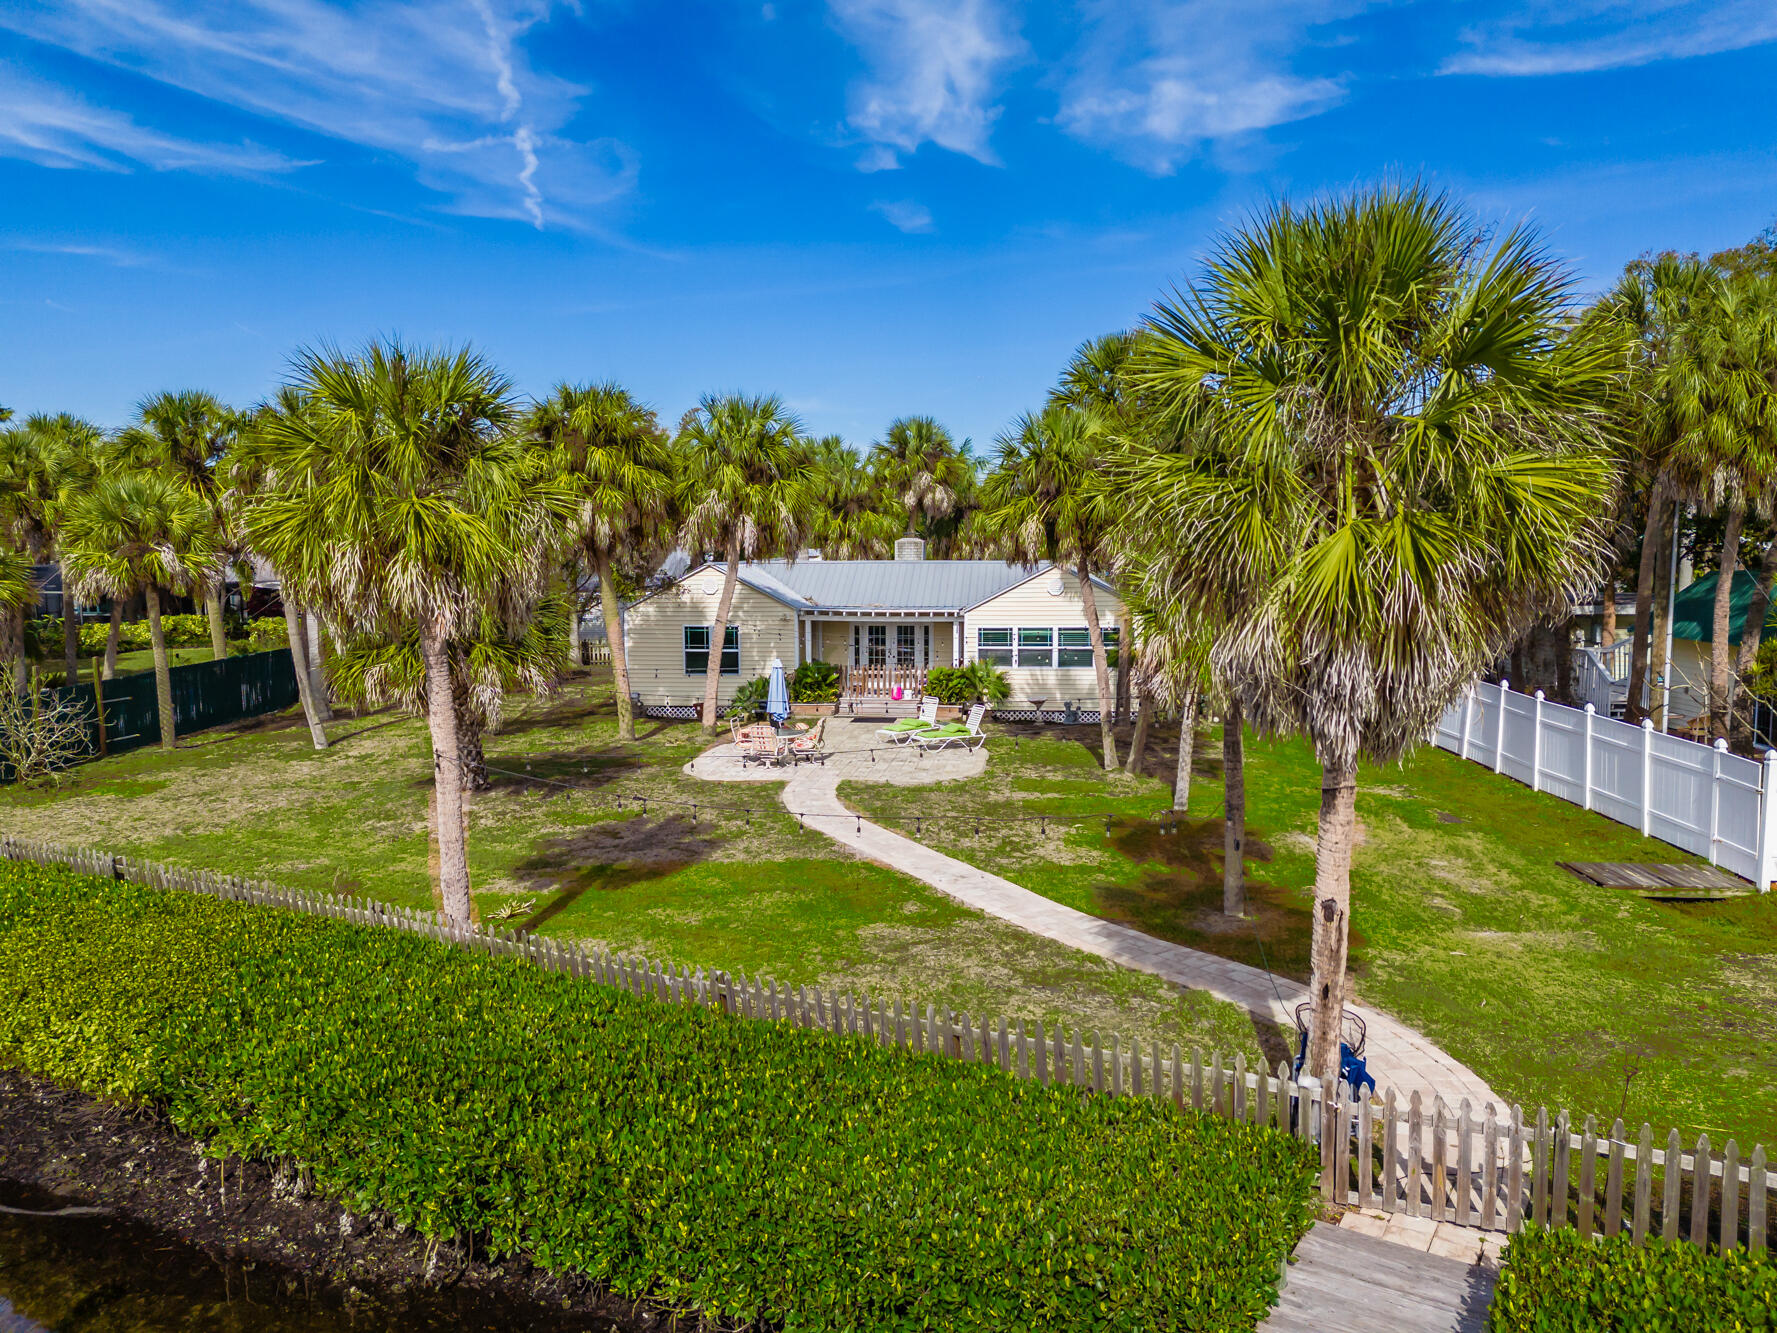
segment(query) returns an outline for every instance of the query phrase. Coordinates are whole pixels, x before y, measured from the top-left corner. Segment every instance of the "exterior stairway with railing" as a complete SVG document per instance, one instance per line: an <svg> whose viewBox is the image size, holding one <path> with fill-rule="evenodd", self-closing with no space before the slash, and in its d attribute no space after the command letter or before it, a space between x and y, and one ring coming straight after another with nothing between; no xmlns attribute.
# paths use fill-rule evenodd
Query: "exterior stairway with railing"
<svg viewBox="0 0 1777 1333"><path fill-rule="evenodd" d="M1621 719L1626 712L1631 646L1631 638L1625 637L1609 647L1582 646L1574 648L1574 666L1573 687L1575 696L1580 703L1591 703L1598 715Z"/></svg>

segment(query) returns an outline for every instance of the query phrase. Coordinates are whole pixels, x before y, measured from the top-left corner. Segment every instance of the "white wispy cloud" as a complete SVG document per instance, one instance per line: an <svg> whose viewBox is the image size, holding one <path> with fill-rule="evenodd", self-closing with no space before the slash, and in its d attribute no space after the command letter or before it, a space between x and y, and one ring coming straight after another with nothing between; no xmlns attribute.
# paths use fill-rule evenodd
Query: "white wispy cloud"
<svg viewBox="0 0 1777 1333"><path fill-rule="evenodd" d="M1465 49L1444 61L1441 73L1500 76L1530 76L1590 72L1742 49L1777 40L1777 5L1770 0L1531 0L1496 13L1460 34Z"/></svg>
<svg viewBox="0 0 1777 1333"><path fill-rule="evenodd" d="M1006 69L1027 50L1010 13L996 0L828 0L837 27L861 52L870 72L849 89L847 126L868 144L857 163L862 171L879 171L899 166L901 154L910 154L928 142L988 164L999 163L990 143L991 129L1001 110L993 102Z"/></svg>
<svg viewBox="0 0 1777 1333"><path fill-rule="evenodd" d="M929 208L915 201L904 200L900 201L875 201L869 208L883 217L892 225L904 233L928 233L934 230L934 220Z"/></svg>
<svg viewBox="0 0 1777 1333"><path fill-rule="evenodd" d="M112 246L67 242L33 240L26 238L0 238L0 248L11 251L91 260L122 268L142 267L155 263L153 259L134 251Z"/></svg>
<svg viewBox="0 0 1777 1333"><path fill-rule="evenodd" d="M93 104L72 92L37 79L23 69L0 62L0 153L26 159L51 168L127 172L139 167L243 175L289 172L307 164L248 142L234 144L188 139L140 125L127 114Z"/></svg>
<svg viewBox="0 0 1777 1333"><path fill-rule="evenodd" d="M1365 8L1365 0L1254 0L1237 7L1206 0L1096 0L1086 8L1086 28L1063 77L1057 123L1076 138L1109 148L1146 169L1168 173L1205 143L1315 115L1339 103L1345 96L1344 78L1296 73L1291 59L1313 40L1313 29Z"/></svg>
<svg viewBox="0 0 1777 1333"><path fill-rule="evenodd" d="M405 159L423 183L447 196L454 211L526 221L580 223L601 205L633 189L636 161L627 146L610 139L576 140L564 135L588 90L533 68L522 46L525 35L551 15L552 0L372 0L348 7L319 0L16 0L0 8L0 26L241 110Z"/></svg>

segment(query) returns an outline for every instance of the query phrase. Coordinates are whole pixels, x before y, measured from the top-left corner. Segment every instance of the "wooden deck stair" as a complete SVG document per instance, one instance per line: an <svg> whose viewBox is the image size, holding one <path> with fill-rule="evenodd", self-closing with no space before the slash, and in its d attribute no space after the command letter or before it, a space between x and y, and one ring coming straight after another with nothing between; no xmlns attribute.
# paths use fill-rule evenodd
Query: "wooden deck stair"
<svg viewBox="0 0 1777 1333"><path fill-rule="evenodd" d="M1279 1302L1258 1329L1263 1333L1483 1333L1495 1280L1492 1268L1426 1253L1318 1221L1297 1247Z"/></svg>

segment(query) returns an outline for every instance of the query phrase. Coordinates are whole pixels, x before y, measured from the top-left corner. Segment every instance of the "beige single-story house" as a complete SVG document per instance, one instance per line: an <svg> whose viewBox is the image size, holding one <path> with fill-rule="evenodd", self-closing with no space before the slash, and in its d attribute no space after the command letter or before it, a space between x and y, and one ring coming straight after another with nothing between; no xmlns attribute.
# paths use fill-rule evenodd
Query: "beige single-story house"
<svg viewBox="0 0 1777 1333"><path fill-rule="evenodd" d="M821 660L839 667L847 701L919 698L929 668L987 660L1004 669L1011 691L1009 708L1098 709L1091 654L1078 578L1064 568L983 560L926 560L918 539L902 539L893 560L772 560L743 563L739 568L728 636L720 655L719 699L726 702L741 683L765 674L774 656L790 671L804 661ZM711 636L725 573L723 562L694 562L684 575L624 609L623 633L632 693L650 709L700 704L711 665ZM1111 584L1093 577L1097 612L1109 647L1115 647L1122 604Z"/></svg>

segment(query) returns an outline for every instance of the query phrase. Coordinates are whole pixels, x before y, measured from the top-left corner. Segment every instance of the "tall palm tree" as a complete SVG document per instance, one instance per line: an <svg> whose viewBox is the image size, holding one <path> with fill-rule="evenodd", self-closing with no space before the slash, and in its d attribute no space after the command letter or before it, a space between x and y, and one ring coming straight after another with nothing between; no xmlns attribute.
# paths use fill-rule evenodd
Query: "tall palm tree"
<svg viewBox="0 0 1777 1333"><path fill-rule="evenodd" d="M57 493L54 441L39 426L43 418L31 418L0 431L0 535L12 552L32 564L46 559L53 544ZM11 674L15 690L22 692L28 687L23 621L34 600L17 606L0 605L0 638L6 660L12 664Z"/></svg>
<svg viewBox="0 0 1777 1333"><path fill-rule="evenodd" d="M678 491L673 451L652 410L635 401L627 391L612 382L584 387L563 383L533 409L526 422L529 435L546 447L563 486L574 498L573 534L586 564L596 577L612 660L620 740L634 740L635 731L616 577L619 564L626 559L646 563L670 533Z"/></svg>
<svg viewBox="0 0 1777 1333"><path fill-rule="evenodd" d="M1631 721L1647 717L1649 667L1664 675L1664 636L1660 629L1666 614L1672 528L1683 493L1695 488L1697 478L1685 470L1686 458L1675 454L1673 444L1674 419L1663 391L1671 362L1682 353L1694 306L1709 299L1720 277L1695 257L1664 256L1631 264L1614 290L1601 302L1592 322L1615 322L1629 334L1627 370L1608 399L1634 459L1637 488L1646 490L1646 513L1638 575L1626 712Z"/></svg>
<svg viewBox="0 0 1777 1333"><path fill-rule="evenodd" d="M213 544L225 557L240 545L230 537L224 480L218 469L236 434L240 418L212 394L194 389L156 393L138 404L136 422L120 433L116 447L132 466L150 466L164 471L193 494L210 514L214 529ZM228 655L223 611L224 584L220 567L203 586L203 600L209 623L213 659L222 660Z"/></svg>
<svg viewBox="0 0 1777 1333"><path fill-rule="evenodd" d="M1014 558L1032 564L1046 559L1073 571L1079 583L1092 656L1099 706L1103 761L1107 774L1119 768L1112 723L1113 703L1107 652L1097 605L1094 576L1113 567L1120 528L1118 511L1096 490L1093 481L1113 451L1101 415L1065 406L1050 406L1037 415L1025 414L1014 430L1001 438L996 464L984 482L979 523Z"/></svg>
<svg viewBox="0 0 1777 1333"><path fill-rule="evenodd" d="M778 553L794 555L808 522L813 472L800 442L800 425L776 396L707 395L685 420L680 436L681 474L682 539L687 546L720 552L726 568L711 638L701 719L705 735L715 735L721 654L729 626L740 562Z"/></svg>
<svg viewBox="0 0 1777 1333"><path fill-rule="evenodd" d="M292 379L306 410L271 414L255 431L255 451L265 479L244 504L244 530L252 548L265 555L304 604L320 609L339 636L415 634L425 670L426 715L433 749L442 908L448 920L462 924L473 917L462 801L462 763L450 646L463 640L485 615L545 584L559 552L559 527L567 515L567 499L516 436L519 414L509 380L471 349L412 349L393 339L373 342L354 355L328 349L302 351L295 358Z"/></svg>
<svg viewBox="0 0 1777 1333"><path fill-rule="evenodd" d="M806 442L811 478L809 542L822 552L823 558L842 560L877 559L888 556L904 525L885 484L838 435L827 435Z"/></svg>
<svg viewBox="0 0 1777 1333"><path fill-rule="evenodd" d="M519 624L508 626L496 612L482 615L467 639L452 641L450 656L451 681L460 731L461 779L465 791L489 788L483 736L500 728L506 695L521 690L540 697L549 693L557 683L561 649L574 608L566 594L556 591L526 613ZM336 695L350 705L367 708L393 705L415 715L425 715L427 675L416 631L410 629L396 638L358 635L342 641L325 666Z"/></svg>
<svg viewBox="0 0 1777 1333"><path fill-rule="evenodd" d="M1732 587L1748 505L1763 507L1777 478L1777 280L1749 277L1721 286L1693 308L1689 331L1679 352L1665 369L1666 396L1675 426L1674 452L1688 461L1690 471L1701 478L1709 499L1725 507L1725 523L1714 599L1709 702L1711 732L1718 737L1728 735L1732 679L1729 641Z"/></svg>
<svg viewBox="0 0 1777 1333"><path fill-rule="evenodd" d="M1135 331L1124 330L1100 336L1081 345L1070 359L1049 399L1050 405L1067 406L1100 412L1114 424L1124 423L1139 411L1129 376L1139 339Z"/></svg>
<svg viewBox="0 0 1777 1333"><path fill-rule="evenodd" d="M1392 186L1300 207L1282 203L1222 240L1199 282L1155 305L1135 382L1164 411L1209 392L1219 401L1222 425L1192 454L1142 454L1125 466L1124 486L1169 552L1165 580L1187 609L1238 594L1228 631L1216 641L1214 663L1260 728L1305 731L1323 770L1313 921L1311 1072L1328 1081L1337 1076L1348 945L1358 755L1391 760L1422 741L1451 700L1530 623L1562 607L1598 570L1616 475L1598 404L1622 354L1604 324L1572 327L1569 279L1522 229L1495 240L1448 201L1417 186Z"/></svg>
<svg viewBox="0 0 1777 1333"><path fill-rule="evenodd" d="M868 461L871 471L888 493L897 498L905 514L904 535L930 536L960 513L976 474L967 439L959 447L948 430L930 416L907 416L891 422L882 440L872 444Z"/></svg>
<svg viewBox="0 0 1777 1333"><path fill-rule="evenodd" d="M163 592L182 596L202 587L213 571L216 552L211 514L190 491L165 474L143 471L110 474L69 505L63 523L63 561L78 596L103 596L118 601L143 593L148 613L156 686L161 747L169 749L175 745L176 730L161 600Z"/></svg>
<svg viewBox="0 0 1777 1333"><path fill-rule="evenodd" d="M0 446L0 459L4 460L5 483L0 489L15 526L15 534L33 559L49 559L59 542L63 515L73 499L91 489L100 467L100 459L107 446L100 428L63 412L59 414L32 414L15 428L20 438ZM78 672L78 622L73 609L74 599L64 577L63 596L64 668L68 682L73 684Z"/></svg>

